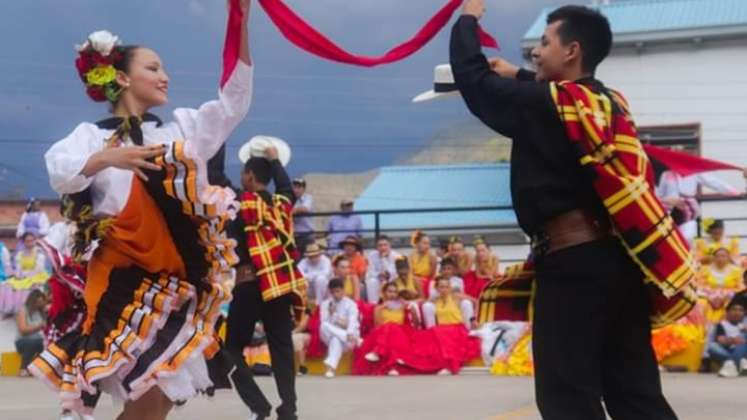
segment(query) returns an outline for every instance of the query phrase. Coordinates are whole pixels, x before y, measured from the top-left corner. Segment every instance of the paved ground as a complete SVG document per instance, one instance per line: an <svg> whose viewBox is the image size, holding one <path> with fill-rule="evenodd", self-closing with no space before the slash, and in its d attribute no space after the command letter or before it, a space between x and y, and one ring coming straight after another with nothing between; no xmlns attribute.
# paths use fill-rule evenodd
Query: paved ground
<svg viewBox="0 0 747 420"><path fill-rule="evenodd" d="M524 378L500 378L483 375L463 375L455 377L415 377L379 378L341 377L331 380L318 377L303 377L298 384L302 419L340 419L351 418L357 420L532 420L540 419L533 405L532 380ZM666 393L682 420L743 420L747 411L747 378L724 380L712 376L694 375L667 375L664 379ZM0 378L0 420L52 420L56 418L56 404L53 394L34 379ZM174 411L170 419L198 420L246 419L246 412L236 395L224 391L211 400L198 398L185 407ZM114 419L116 411L110 400L103 398L97 413L97 419ZM270 394L272 401L277 399L272 381L262 377L259 384Z"/></svg>

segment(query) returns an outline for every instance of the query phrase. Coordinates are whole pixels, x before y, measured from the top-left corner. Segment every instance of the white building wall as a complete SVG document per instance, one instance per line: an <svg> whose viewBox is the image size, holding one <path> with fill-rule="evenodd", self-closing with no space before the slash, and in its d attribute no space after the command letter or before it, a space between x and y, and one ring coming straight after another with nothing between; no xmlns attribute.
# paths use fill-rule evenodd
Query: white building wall
<svg viewBox="0 0 747 420"><path fill-rule="evenodd" d="M620 91L627 97L638 126L669 125L699 123L701 127L701 149L703 156L745 167L747 167L747 39L738 40L706 41L699 44L694 43L675 45L645 46L641 49L629 47L617 48L599 69L598 76L606 85ZM710 203L703 207L705 215L719 217L747 217L747 202L728 203ZM740 189L745 189L745 181L741 175L733 170L718 174L726 181ZM727 231L732 234L747 235L747 223L727 222ZM743 250L747 249L747 241L743 241Z"/></svg>

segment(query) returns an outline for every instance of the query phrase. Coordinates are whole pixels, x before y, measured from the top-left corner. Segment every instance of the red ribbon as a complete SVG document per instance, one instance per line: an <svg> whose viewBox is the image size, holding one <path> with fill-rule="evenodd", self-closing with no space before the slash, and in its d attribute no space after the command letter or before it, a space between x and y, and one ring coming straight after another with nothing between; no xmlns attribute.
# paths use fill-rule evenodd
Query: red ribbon
<svg viewBox="0 0 747 420"><path fill-rule="evenodd" d="M418 51L437 35L449 21L464 0L449 0L412 38L393 48L383 55L375 57L355 55L344 50L303 20L281 0L259 0L259 2L278 29L288 40L298 47L319 57L342 63L368 67L400 61ZM230 77L238 61L241 42L241 27L243 14L238 0L231 0L223 56L223 70L220 86L223 87ZM481 44L486 47L499 49L499 43L489 34L479 27L479 35Z"/></svg>
<svg viewBox="0 0 747 420"><path fill-rule="evenodd" d="M229 8L229 13L225 40L223 54L223 71L220 84L221 89L226 84L237 64L239 59L240 53L242 26L243 13L241 9L239 0L231 0Z"/></svg>
<svg viewBox="0 0 747 420"><path fill-rule="evenodd" d="M743 170L740 167L726 163L699 157L676 151L669 149L648 145L643 145L644 148L649 157L658 161L668 169L684 177L698 173L720 170Z"/></svg>

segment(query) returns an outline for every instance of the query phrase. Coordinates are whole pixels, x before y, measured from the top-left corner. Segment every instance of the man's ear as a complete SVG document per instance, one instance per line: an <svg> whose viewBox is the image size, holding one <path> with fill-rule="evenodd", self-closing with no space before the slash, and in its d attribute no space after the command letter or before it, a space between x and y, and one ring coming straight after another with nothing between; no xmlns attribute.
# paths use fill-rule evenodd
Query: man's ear
<svg viewBox="0 0 747 420"><path fill-rule="evenodd" d="M576 60L582 61L583 55L580 43L577 41L571 41L565 48L565 63L570 63Z"/></svg>

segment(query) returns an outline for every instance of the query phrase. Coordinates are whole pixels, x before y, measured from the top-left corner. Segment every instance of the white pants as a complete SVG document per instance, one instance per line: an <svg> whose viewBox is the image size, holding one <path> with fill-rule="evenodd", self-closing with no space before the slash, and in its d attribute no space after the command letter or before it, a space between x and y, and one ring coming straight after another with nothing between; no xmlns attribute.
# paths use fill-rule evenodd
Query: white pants
<svg viewBox="0 0 747 420"><path fill-rule="evenodd" d="M330 368L336 369L342 356L345 351L349 351L353 349L348 340L348 333L346 330L339 327L328 322L321 323L320 332L320 336L323 342L327 345L328 351L327 357L324 361L324 364Z"/></svg>
<svg viewBox="0 0 747 420"><path fill-rule="evenodd" d="M369 303L375 304L379 303L381 282L378 278L374 277L375 278L366 278L365 282L367 297Z"/></svg>
<svg viewBox="0 0 747 420"><path fill-rule="evenodd" d="M422 305L423 321L426 328L430 328L436 325L436 305L432 302L426 302ZM464 324L468 330L471 328L471 319L474 315L474 307L471 301L467 299L462 299L459 304Z"/></svg>

